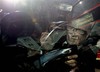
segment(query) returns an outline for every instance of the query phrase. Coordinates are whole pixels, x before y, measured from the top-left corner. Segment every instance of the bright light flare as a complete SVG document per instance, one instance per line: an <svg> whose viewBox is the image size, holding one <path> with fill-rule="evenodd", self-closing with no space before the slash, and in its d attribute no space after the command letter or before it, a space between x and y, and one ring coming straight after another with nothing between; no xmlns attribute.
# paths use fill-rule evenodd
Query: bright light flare
<svg viewBox="0 0 100 72"><path fill-rule="evenodd" d="M82 4L84 2L80 1L79 4Z"/></svg>
<svg viewBox="0 0 100 72"><path fill-rule="evenodd" d="M3 0L5 4L9 5L10 4L16 6L16 5L20 5L27 6L26 0Z"/></svg>
<svg viewBox="0 0 100 72"><path fill-rule="evenodd" d="M4 2L9 3L16 4L21 0L4 0Z"/></svg>
<svg viewBox="0 0 100 72"><path fill-rule="evenodd" d="M0 12L4 11L2 10L4 9L0 9Z"/></svg>

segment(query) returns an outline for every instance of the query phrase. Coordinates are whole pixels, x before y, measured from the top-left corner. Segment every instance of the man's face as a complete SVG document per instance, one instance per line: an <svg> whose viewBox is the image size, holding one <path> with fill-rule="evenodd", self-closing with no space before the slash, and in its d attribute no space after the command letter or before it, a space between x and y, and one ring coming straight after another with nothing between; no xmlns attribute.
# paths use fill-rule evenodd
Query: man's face
<svg viewBox="0 0 100 72"><path fill-rule="evenodd" d="M67 34L68 32L67 36L67 40L70 45L78 45L87 37L85 36L84 35L84 31L82 30L71 27L68 27Z"/></svg>

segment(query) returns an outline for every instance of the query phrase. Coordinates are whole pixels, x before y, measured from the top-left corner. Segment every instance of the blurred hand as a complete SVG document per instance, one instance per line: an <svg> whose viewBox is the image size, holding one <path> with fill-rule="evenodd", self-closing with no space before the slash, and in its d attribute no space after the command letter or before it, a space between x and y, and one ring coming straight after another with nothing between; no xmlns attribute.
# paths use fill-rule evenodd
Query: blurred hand
<svg viewBox="0 0 100 72"><path fill-rule="evenodd" d="M43 32L41 35L40 39L40 43L43 44L45 40L45 39L49 33L47 32Z"/></svg>
<svg viewBox="0 0 100 72"><path fill-rule="evenodd" d="M49 33L48 32L44 32L42 34L40 40L41 45L44 48L44 50L47 50L47 51L53 49L49 47L53 45L51 45L52 44L52 38L50 37L47 38L47 37ZM46 38L47 38L47 39Z"/></svg>
<svg viewBox="0 0 100 72"><path fill-rule="evenodd" d="M65 61L65 65L66 64L72 67L76 67L77 65L77 61L75 60L79 57L78 56L76 53L75 55L71 55L64 58L67 58L69 60Z"/></svg>
<svg viewBox="0 0 100 72"><path fill-rule="evenodd" d="M29 50L28 53L28 57L35 56L35 55L39 55L41 53L39 51L33 50Z"/></svg>
<svg viewBox="0 0 100 72"><path fill-rule="evenodd" d="M100 40L99 40L96 45L99 49L100 47Z"/></svg>

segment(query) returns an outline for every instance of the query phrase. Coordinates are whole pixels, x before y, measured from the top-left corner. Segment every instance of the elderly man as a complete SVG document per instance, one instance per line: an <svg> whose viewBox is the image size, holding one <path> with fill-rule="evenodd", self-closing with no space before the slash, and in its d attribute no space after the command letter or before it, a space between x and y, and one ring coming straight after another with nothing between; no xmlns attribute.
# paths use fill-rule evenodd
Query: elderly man
<svg viewBox="0 0 100 72"><path fill-rule="evenodd" d="M87 31L77 28L76 28L69 26L67 29L67 35L63 37L56 43L54 47L55 49L60 48L69 48L69 47L73 49L72 51L77 51L75 52L74 52L68 55L64 58L63 59L61 58L56 59L56 60L45 65L45 68L44 68L46 72L53 72L51 71L60 72L95 72L95 62L96 56L92 49L91 48L88 44L84 44L86 41L86 39L88 35ZM97 46L96 44L97 48L99 46L97 42ZM77 50L76 48L77 46Z"/></svg>

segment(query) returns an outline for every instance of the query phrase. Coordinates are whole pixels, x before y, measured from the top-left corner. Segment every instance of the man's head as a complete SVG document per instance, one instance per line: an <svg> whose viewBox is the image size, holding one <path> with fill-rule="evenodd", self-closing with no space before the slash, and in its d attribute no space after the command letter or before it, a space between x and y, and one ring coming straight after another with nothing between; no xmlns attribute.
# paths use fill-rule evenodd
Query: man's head
<svg viewBox="0 0 100 72"><path fill-rule="evenodd" d="M33 30L32 31L33 27L33 23L31 17L27 14L23 12L13 12L9 14L4 17L1 21L1 32L2 30L3 34L7 34L5 35L12 37L17 36L15 37L24 36L28 36L32 34Z"/></svg>
<svg viewBox="0 0 100 72"><path fill-rule="evenodd" d="M70 45L79 45L85 40L87 36L87 32L81 29L76 28L69 26L67 29L67 40Z"/></svg>
<svg viewBox="0 0 100 72"><path fill-rule="evenodd" d="M19 37L27 36L31 36L34 30L34 28L32 20L30 16L23 12L13 12L9 14L8 14L5 16L3 18L0 23L2 36L3 43L11 43L9 42L13 43L17 41L15 40Z"/></svg>

